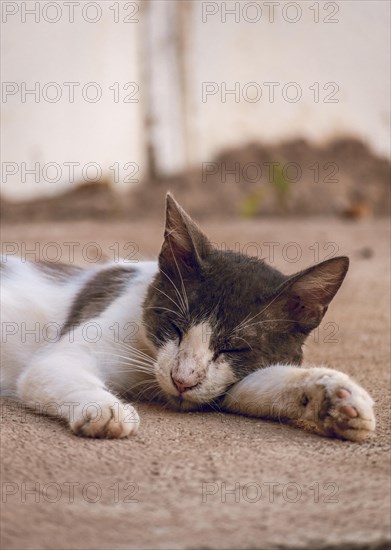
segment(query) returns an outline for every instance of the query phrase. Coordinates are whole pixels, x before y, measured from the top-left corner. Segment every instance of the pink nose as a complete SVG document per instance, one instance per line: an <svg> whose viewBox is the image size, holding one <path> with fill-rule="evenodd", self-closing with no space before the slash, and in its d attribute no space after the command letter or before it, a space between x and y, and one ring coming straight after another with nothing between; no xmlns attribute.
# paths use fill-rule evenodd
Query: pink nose
<svg viewBox="0 0 391 550"><path fill-rule="evenodd" d="M198 384L187 383L183 383L183 382L178 380L173 376L172 375L172 380L174 384L177 389L181 394L188 390L189 390L196 386Z"/></svg>

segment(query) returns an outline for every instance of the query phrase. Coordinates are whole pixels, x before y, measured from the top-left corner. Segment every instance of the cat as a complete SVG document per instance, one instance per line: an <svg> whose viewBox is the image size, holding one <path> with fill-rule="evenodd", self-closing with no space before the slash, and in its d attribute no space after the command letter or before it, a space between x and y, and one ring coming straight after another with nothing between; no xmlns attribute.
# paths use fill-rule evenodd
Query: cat
<svg viewBox="0 0 391 550"><path fill-rule="evenodd" d="M302 368L303 345L310 332L318 326L344 279L349 265L348 257L335 257L288 277L256 258L216 248L169 193L166 198L166 220L163 244L157 262L111 263L88 269L47 262L27 263L10 257L2 265L2 388L39 412L65 419L75 434L92 437L120 438L134 434L139 426L139 417L134 407L123 399L158 401L182 411L210 409L264 418L281 420L326 436L361 442L375 430L374 403L368 393L344 373L324 367ZM55 338L46 334L60 326ZM129 326L135 335L129 343Z"/></svg>

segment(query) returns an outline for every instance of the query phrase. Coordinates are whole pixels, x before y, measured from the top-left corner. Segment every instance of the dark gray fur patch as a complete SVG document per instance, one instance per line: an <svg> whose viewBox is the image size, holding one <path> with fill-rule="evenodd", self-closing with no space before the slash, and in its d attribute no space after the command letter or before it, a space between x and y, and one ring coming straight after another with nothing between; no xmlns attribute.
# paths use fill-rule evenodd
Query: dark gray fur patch
<svg viewBox="0 0 391 550"><path fill-rule="evenodd" d="M62 283L69 281L70 277L83 273L84 269L78 266L71 265L60 262L41 261L36 264L37 269L46 275L55 280Z"/></svg>
<svg viewBox="0 0 391 550"><path fill-rule="evenodd" d="M212 351L217 354L223 350L235 350L235 353L224 353L225 357L239 379L259 368L273 364L282 363L300 364L302 359L302 345L304 337L282 309L271 306L276 290L289 279L260 260L231 252L210 251L202 268L193 275L183 277L189 304L189 311L186 317L174 306L172 301L179 302L177 295L170 280L160 272L148 291L145 303L144 321L149 330L155 337L154 342L158 347L168 339L177 337L175 326L184 334L194 325L202 321L208 321L212 328L211 341ZM181 282L174 268L169 274L174 284L181 290ZM249 326L237 331L234 329L247 319L251 319ZM164 271L168 272L168 266L164 266ZM156 293L155 287L161 291Z"/></svg>
<svg viewBox="0 0 391 550"><path fill-rule="evenodd" d="M116 266L98 272L80 289L73 302L66 321L62 329L62 336L68 332L73 327L75 327L86 321L99 315L110 306L113 301L120 296L125 289L129 281L136 273L135 268L120 266Z"/></svg>
<svg viewBox="0 0 391 550"><path fill-rule="evenodd" d="M257 369L275 364L301 364L303 355L302 347L307 336L321 321L329 303L337 292L347 272L349 262L347 257L335 257L292 276L286 276L261 260L230 251L220 251L213 246L199 228L173 199L168 195L167 202L165 239L159 257L159 271L149 288L145 299L143 320L155 345L159 347L169 340L180 340L195 324L207 321L211 328L210 349L216 358L222 355L230 365L237 379L241 379Z"/></svg>

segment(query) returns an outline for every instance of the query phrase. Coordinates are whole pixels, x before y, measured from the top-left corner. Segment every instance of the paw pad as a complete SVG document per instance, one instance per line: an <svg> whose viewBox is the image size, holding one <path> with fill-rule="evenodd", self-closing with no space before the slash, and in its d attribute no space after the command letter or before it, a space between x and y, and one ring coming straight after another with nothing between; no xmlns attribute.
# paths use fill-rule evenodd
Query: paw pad
<svg viewBox="0 0 391 550"><path fill-rule="evenodd" d="M347 389L341 388L336 393L337 397L342 398L346 398L350 396L351 394Z"/></svg>
<svg viewBox="0 0 391 550"><path fill-rule="evenodd" d="M317 415L317 427L324 435L335 436L358 442L364 441L370 434L374 432L376 423L373 408L374 404L369 394L345 375L336 371L329 371L330 375L327 379L324 375L324 368L314 371L315 385L319 391L312 391L312 402L319 407L314 411ZM303 417L310 418L311 409L307 407L303 412ZM311 384L306 383L305 394L311 394Z"/></svg>
<svg viewBox="0 0 391 550"><path fill-rule="evenodd" d="M339 408L339 412L345 415L350 418L355 418L359 415L357 411L354 407L350 405L345 404L340 407ZM351 392L345 388L341 388L336 391L336 396L341 399L345 399L351 397Z"/></svg>
<svg viewBox="0 0 391 550"><path fill-rule="evenodd" d="M353 406L343 405L345 406L340 407L339 411L344 414L350 418L355 418L359 415L358 414L355 408L351 407Z"/></svg>

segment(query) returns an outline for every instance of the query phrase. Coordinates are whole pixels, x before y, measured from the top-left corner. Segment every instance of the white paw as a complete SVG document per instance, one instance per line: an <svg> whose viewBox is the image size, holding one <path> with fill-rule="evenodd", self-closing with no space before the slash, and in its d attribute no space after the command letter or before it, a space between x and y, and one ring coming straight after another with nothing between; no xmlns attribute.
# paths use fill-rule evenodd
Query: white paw
<svg viewBox="0 0 391 550"><path fill-rule="evenodd" d="M309 369L302 388L303 390L301 401L302 411L301 420L313 422L322 434L328 436L336 436L353 441L360 442L367 438L369 434L375 430L375 417L373 409L374 402L368 393L345 374L334 370L323 368Z"/></svg>
<svg viewBox="0 0 391 550"><path fill-rule="evenodd" d="M135 433L138 429L140 421L137 412L131 404L124 404L119 401L113 401L106 403L90 403L82 408L78 408L70 422L71 429L75 434L86 437L105 438L123 438Z"/></svg>

